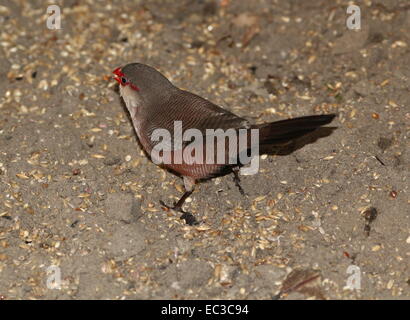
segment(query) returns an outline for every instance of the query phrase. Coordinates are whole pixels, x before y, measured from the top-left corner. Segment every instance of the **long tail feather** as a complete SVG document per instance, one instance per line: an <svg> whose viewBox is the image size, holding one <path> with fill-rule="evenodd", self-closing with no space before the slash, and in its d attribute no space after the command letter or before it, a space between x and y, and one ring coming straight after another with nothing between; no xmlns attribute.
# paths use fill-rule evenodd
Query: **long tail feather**
<svg viewBox="0 0 410 320"><path fill-rule="evenodd" d="M272 145L272 146L284 144L302 136L324 125L328 124L336 117L335 113L326 115L308 116L285 120L264 124L255 126L260 130L259 135L260 146Z"/></svg>

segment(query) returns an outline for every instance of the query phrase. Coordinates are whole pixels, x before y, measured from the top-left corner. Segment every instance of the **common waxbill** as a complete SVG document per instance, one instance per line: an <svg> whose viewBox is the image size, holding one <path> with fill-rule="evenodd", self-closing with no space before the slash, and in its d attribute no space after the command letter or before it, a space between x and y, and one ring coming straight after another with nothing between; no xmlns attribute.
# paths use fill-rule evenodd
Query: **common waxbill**
<svg viewBox="0 0 410 320"><path fill-rule="evenodd" d="M147 65L139 63L130 63L113 71L119 84L120 93L130 114L135 131L143 148L152 158L158 141L153 141L153 135L157 129L164 129L171 134L170 149L162 151L161 155L168 151L171 155L170 161L164 162L162 166L181 176L184 182L185 192L178 202L171 208L182 213L181 218L191 225L197 223L192 214L183 211L182 206L189 195L193 192L196 182L233 172L235 176L235 181L240 188L237 171L244 163L234 161L228 156L223 157L224 161L194 161L179 157L178 161L174 159L177 150L181 153L191 146L188 142L176 143L178 139L176 130L179 123L179 128L182 133L189 129L197 129L206 136L209 129L221 129L225 131L232 129L236 132L245 132L247 143L253 143L250 138L252 129L257 129L258 136L256 140L260 151L265 152L271 148L288 143L318 128L331 122L336 115L333 114L309 116L262 124L252 124L247 120L232 113L193 93L179 89L157 70ZM229 146L225 140L222 145L218 144L215 149L215 153ZM202 159L208 159L210 153L204 143ZM236 159L239 153L248 151L251 147L247 146L244 151L237 147Z"/></svg>

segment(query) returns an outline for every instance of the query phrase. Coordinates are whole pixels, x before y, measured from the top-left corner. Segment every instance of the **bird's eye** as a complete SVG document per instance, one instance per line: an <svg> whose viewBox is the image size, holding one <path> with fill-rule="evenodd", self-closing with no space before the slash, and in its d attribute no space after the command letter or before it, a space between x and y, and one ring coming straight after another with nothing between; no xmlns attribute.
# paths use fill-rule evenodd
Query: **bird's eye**
<svg viewBox="0 0 410 320"><path fill-rule="evenodd" d="M122 84L126 84L128 81L125 77L121 77L121 80Z"/></svg>

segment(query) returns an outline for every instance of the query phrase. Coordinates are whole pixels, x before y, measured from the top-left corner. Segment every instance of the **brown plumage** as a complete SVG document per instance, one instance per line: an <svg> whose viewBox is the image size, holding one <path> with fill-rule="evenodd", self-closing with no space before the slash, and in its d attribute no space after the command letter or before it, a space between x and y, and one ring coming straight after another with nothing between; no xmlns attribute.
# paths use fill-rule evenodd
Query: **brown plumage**
<svg viewBox="0 0 410 320"><path fill-rule="evenodd" d="M245 129L250 143L250 129L259 129L259 150L264 153L273 147L285 144L331 122L336 115L331 114L310 116L257 125L253 125L249 121L230 112L197 95L180 89L173 85L168 79L155 69L146 65L138 63L132 63L115 70L116 79L120 85L120 93L130 114L137 135L145 151L152 156L153 149L158 142L150 140L155 129L167 129L172 139L176 136L174 129L174 121L181 121L181 132L194 128L198 129L205 137L208 129L220 129L224 130L233 129L237 132L241 129ZM208 179L223 174L233 172L237 179L237 169L245 163L229 164L227 155L224 162L219 164L207 163L195 163L184 161L178 164L174 160L175 153L179 148L170 143L170 150L165 152L169 151L172 161L163 165L183 177L186 192L173 208L182 212L182 216L189 224L196 223L192 215L182 211L182 206L186 198L192 193L195 183L199 180ZM216 146L216 152L222 148L227 149L227 140L226 142ZM186 151L185 148L193 148L185 141L179 151ZM204 144L203 151L205 161L206 153ZM242 152L247 150L236 150Z"/></svg>

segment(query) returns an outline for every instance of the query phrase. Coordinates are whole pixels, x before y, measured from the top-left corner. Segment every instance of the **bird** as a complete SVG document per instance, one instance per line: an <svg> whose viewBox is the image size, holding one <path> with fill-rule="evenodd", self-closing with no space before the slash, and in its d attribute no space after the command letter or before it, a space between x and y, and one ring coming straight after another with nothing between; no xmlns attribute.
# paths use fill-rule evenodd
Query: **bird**
<svg viewBox="0 0 410 320"><path fill-rule="evenodd" d="M181 198L172 206L166 205L163 201L159 201L166 209L172 209L183 214L179 217L191 226L199 223L194 215L182 209L185 201L193 192L197 183L223 175L233 173L235 183L243 195L238 173L245 165L250 163L249 157L247 164L237 161L240 155L247 154L253 150L265 153L272 148L285 145L331 122L336 115L332 114L313 115L260 124L254 124L245 118L237 115L219 106L200 96L177 87L160 72L153 67L136 61L115 69L113 78L119 83L119 92L129 113L136 134L143 149L153 162L183 178L185 191ZM202 134L204 138L214 137L218 138L217 134L209 134L210 130L238 134L233 154L227 152L215 161L220 151L226 151L230 142L228 138L220 140L215 149L206 149L210 144L206 138L199 142L193 139L185 141L179 137L190 130ZM161 144L157 133L164 130L169 133L168 137L163 136L161 151L156 147ZM245 147L238 144L241 133L244 137ZM199 156L193 160L184 155ZM251 132L256 132L255 138ZM165 158L169 160L160 162Z"/></svg>

